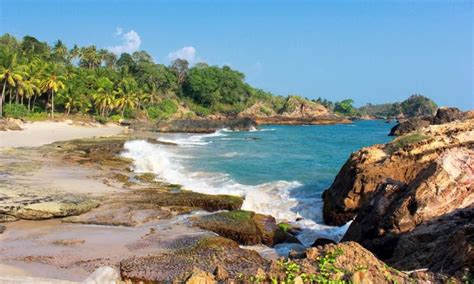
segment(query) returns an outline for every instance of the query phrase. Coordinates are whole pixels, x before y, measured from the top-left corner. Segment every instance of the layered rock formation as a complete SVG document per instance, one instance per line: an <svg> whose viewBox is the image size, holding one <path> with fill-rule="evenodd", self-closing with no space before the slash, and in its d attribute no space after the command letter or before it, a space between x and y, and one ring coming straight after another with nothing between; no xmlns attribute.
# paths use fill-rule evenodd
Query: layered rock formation
<svg viewBox="0 0 474 284"><path fill-rule="evenodd" d="M474 119L431 126L398 138L390 143L365 148L353 154L343 167L330 188L323 194L324 202L324 218L327 223L339 225L356 217L342 241L357 241L389 264L399 269L408 270L426 268L434 272L462 277L465 268L473 267L474 251L472 245L474 237L472 218L474 211Z"/></svg>
<svg viewBox="0 0 474 284"><path fill-rule="evenodd" d="M364 148L352 154L336 177L330 188L323 193L324 204L324 219L326 223L333 225L342 225L355 217L361 207L371 199L377 187L388 179L407 184L415 182L421 173L430 167L433 167L433 163L449 149L471 149L474 142L474 120L470 119L463 122L456 122L439 125L434 125L417 132L400 137L389 143L382 145L376 145Z"/></svg>

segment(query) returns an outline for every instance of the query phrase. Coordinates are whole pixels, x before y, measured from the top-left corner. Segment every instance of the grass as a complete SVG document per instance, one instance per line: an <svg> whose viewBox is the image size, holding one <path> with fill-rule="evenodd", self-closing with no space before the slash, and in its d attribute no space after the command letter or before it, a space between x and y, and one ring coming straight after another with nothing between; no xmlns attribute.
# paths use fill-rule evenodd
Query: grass
<svg viewBox="0 0 474 284"><path fill-rule="evenodd" d="M411 134L405 135L397 138L387 145L386 150L386 152L390 154L409 145L414 144L427 139L431 137L416 132Z"/></svg>

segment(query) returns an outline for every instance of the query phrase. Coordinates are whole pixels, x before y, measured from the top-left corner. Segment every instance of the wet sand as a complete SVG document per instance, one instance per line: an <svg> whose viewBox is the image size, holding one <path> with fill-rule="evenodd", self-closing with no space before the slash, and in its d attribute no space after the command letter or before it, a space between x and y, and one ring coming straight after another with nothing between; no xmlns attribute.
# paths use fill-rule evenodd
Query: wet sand
<svg viewBox="0 0 474 284"><path fill-rule="evenodd" d="M62 223L59 219L39 221L22 221L6 224L6 231L0 235L0 276L2 271L9 275L30 276L78 281L85 280L98 266L105 266L118 267L119 262L126 257L156 253L170 248L173 244L181 238L209 234L198 229L189 227L183 219L178 217L174 219L160 221L137 227L105 226Z"/></svg>

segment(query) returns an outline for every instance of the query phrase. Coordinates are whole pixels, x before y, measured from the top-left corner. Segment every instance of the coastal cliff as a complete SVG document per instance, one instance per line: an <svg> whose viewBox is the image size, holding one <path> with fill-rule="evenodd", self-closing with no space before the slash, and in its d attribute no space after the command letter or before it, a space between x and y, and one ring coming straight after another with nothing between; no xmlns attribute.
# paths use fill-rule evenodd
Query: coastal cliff
<svg viewBox="0 0 474 284"><path fill-rule="evenodd" d="M474 252L472 247L473 237L472 219L474 199L474 119L429 126L397 138L389 143L364 148L352 154L339 173L330 188L324 192L324 221L332 225L341 225L355 218L342 241L356 241L372 252L378 257L398 269L407 270L426 268L430 271L461 277L466 269L473 267Z"/></svg>

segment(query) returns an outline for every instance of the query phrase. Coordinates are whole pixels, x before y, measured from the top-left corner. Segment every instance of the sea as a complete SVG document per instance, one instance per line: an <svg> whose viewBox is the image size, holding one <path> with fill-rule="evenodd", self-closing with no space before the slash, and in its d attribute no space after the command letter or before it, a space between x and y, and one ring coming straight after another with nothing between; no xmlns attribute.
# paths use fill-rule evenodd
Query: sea
<svg viewBox="0 0 474 284"><path fill-rule="evenodd" d="M242 209L270 215L276 218L278 222L288 222L300 228L302 232L297 236L303 245L309 246L318 238L328 238L339 242L351 222L341 227L326 226L322 217L322 192L329 187L342 166L352 153L363 147L390 141L388 134L394 123L387 123L381 120L372 121L356 121L351 124L286 126L280 125L267 125L248 131L232 131L224 128L211 134L156 134L156 140L164 142L168 142L176 145L153 144L143 140L128 141L125 145L123 156L133 159L134 171L138 173L150 172L155 174L157 180L180 185L189 190L209 194L225 194L242 196L244 200Z"/></svg>

